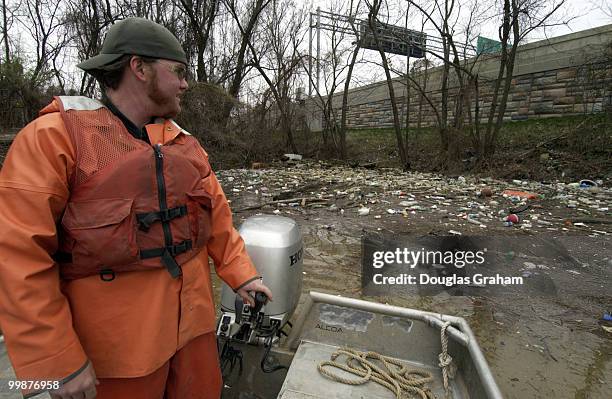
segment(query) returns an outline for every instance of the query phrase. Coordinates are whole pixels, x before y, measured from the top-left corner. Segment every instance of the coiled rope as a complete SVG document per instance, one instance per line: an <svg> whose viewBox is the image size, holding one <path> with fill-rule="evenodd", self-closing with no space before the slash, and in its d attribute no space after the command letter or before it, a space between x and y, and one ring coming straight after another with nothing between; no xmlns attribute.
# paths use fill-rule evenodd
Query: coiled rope
<svg viewBox="0 0 612 399"><path fill-rule="evenodd" d="M397 360L371 351L364 352L349 348L342 348L331 354L331 360L321 362L318 366L318 371L323 375L331 380L350 385L360 385L373 381L385 387L394 393L397 399L416 397L423 399L435 399L435 395L431 391L427 384L433 381L433 375L428 371L416 369L410 369ZM445 394L447 399L452 397L448 380L454 378L455 370L451 357L448 353L448 338L445 330L452 324L445 322L441 329L441 341L442 351L438 357L442 371ZM362 378L350 379L333 373L325 366L336 368ZM347 358L344 364L336 360L343 355ZM379 367L374 361L380 362L383 367Z"/></svg>
<svg viewBox="0 0 612 399"><path fill-rule="evenodd" d="M396 399L401 399L403 391L410 394L415 395L423 399L435 399L429 388L424 385L434 380L432 374L424 370L410 369L396 360L379 354L375 352L363 352L348 348L342 348L332 354L331 361L324 361L318 365L319 372L332 380L351 385L360 385L370 381L374 381L395 393ZM334 367L363 378L351 379L342 377L329 371L325 366ZM335 361L341 355L345 355L347 359L345 364ZM380 361L384 367L383 369L368 359L375 359Z"/></svg>

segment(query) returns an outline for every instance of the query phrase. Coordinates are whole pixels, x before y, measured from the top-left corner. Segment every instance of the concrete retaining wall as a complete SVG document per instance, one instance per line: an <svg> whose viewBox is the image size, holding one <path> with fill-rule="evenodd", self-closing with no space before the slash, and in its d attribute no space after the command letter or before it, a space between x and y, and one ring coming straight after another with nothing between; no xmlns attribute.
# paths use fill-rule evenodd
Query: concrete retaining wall
<svg viewBox="0 0 612 399"><path fill-rule="evenodd" d="M504 120L519 120L612 111L612 24L601 27L527 44L519 47ZM393 117L386 81L370 85L350 90L348 100L349 104L347 125L351 128L371 128L392 127ZM468 60L467 65L474 64L474 70L478 72L481 120L487 117L486 113L492 100L493 82L498 73L499 61L495 55L477 60ZM415 88L410 88L410 125L432 126L436 123L436 112ZM440 108L442 67L438 67L414 75L421 86L427 78L426 94L436 108ZM310 129L315 131L322 130L323 118L313 99L309 98L301 106ZM398 78L394 80L394 87L401 114L402 125L405 125L406 81ZM458 92L458 84L452 70L448 88L450 93L449 118L453 116L454 100ZM340 118L342 93L334 95L333 102ZM475 109L476 99L472 96L471 107Z"/></svg>

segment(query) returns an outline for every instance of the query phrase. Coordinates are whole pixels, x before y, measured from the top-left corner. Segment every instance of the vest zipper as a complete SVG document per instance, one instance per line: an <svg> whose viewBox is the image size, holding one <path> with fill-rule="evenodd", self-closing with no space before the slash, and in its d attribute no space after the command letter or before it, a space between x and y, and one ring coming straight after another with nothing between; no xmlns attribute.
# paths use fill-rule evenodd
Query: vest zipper
<svg viewBox="0 0 612 399"><path fill-rule="evenodd" d="M163 171L163 161L164 155L161 149L162 145L157 143L154 147L156 171L156 175L158 191L159 207L162 212L167 210L167 202L165 182ZM180 267L169 252L166 250L162 256L162 262L166 267L174 279L182 274ZM169 222L167 221L162 221L162 228L164 233L165 245L168 248L173 245L173 240Z"/></svg>

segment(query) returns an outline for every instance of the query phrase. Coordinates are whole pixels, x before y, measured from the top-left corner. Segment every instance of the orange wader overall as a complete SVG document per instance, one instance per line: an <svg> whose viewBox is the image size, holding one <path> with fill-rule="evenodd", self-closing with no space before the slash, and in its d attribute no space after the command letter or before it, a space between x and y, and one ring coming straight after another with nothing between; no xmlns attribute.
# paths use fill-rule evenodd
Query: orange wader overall
<svg viewBox="0 0 612 399"><path fill-rule="evenodd" d="M232 225L231 212L219 183L210 169L207 154L188 133L169 120L145 126L152 146L132 138L118 118L97 101L81 97L58 97L17 135L0 172L0 320L8 351L18 379L39 380L65 379L79 372L90 360L100 381L98 398L162 398L201 398L218 397L221 387L214 334L215 317L208 257L212 257L218 275L235 289L257 278L257 273L244 248L244 243Z"/></svg>

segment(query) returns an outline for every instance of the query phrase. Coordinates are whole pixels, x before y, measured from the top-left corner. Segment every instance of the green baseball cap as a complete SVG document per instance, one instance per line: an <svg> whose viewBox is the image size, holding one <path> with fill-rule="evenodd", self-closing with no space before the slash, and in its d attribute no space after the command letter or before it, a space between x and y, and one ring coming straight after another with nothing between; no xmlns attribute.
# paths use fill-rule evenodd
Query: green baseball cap
<svg viewBox="0 0 612 399"><path fill-rule="evenodd" d="M116 61L123 55L130 54L172 60L187 64L186 56L177 38L165 27L147 19L134 17L122 20L111 26L106 35L100 54L88 59L77 65L81 70L88 71L101 69L105 66Z"/></svg>

